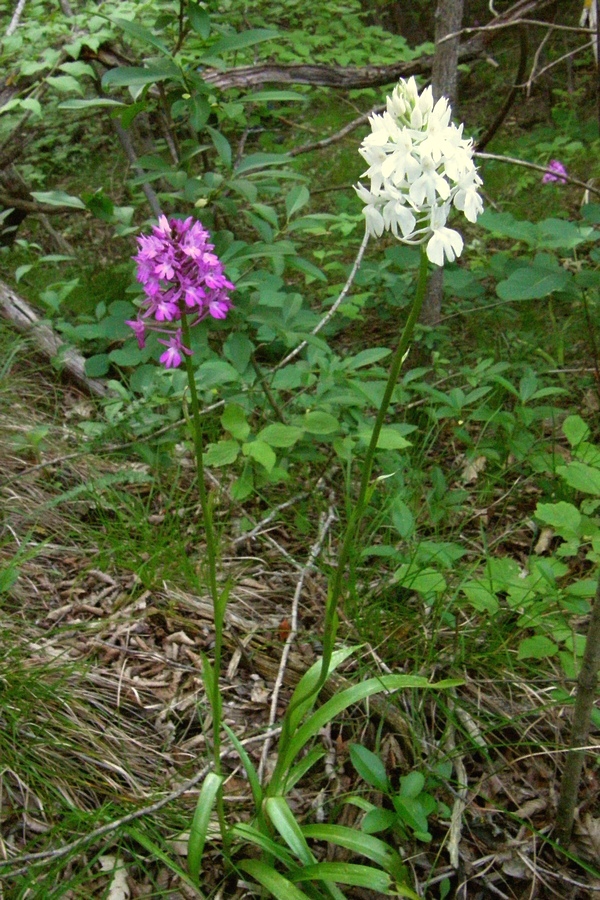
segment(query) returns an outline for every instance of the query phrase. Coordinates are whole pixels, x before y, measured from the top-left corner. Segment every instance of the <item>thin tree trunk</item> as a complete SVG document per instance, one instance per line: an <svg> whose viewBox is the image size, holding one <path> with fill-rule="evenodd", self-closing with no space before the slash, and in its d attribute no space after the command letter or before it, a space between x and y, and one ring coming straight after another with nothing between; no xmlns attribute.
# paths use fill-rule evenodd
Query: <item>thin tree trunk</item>
<svg viewBox="0 0 600 900"><path fill-rule="evenodd" d="M459 52L459 37L443 41L445 35L457 33L461 29L463 16L464 0L438 0L435 16L435 42L436 46L432 70L432 88L435 101L443 95L448 98L454 110L457 99L457 71ZM423 306L420 319L420 323L434 328L440 322L443 291L443 267L436 267L430 277L427 293ZM426 360L419 360L425 364Z"/></svg>
<svg viewBox="0 0 600 900"><path fill-rule="evenodd" d="M585 755L585 747L588 741L592 709L595 701L600 663L600 578L599 580L589 622L585 651L578 680L569 750L561 781L560 797L556 819L556 838L564 847L568 844L571 833Z"/></svg>

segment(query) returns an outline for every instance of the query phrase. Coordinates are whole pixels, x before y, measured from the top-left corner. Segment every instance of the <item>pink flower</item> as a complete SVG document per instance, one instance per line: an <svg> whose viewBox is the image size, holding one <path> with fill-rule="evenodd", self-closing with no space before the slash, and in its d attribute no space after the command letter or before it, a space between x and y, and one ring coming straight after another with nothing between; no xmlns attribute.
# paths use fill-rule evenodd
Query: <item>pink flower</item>
<svg viewBox="0 0 600 900"><path fill-rule="evenodd" d="M191 350L181 344L181 330L173 331L174 323L180 320L183 314L193 315L192 326L208 316L217 319L225 319L232 305L228 292L235 289L234 285L226 278L221 261L214 252L209 233L199 221L190 216L186 219L168 219L162 214L151 235L138 236L138 254L133 257L137 265L137 279L143 287L145 297L140 316L127 322L136 334L139 346L143 347L147 329L160 331L169 335L168 339L159 341L168 348L160 357L160 361L169 369L180 365L184 354L191 355Z"/></svg>
<svg viewBox="0 0 600 900"><path fill-rule="evenodd" d="M566 169L560 161L556 160L551 160L548 164L546 171L542 178L542 183L559 182L563 184L566 184L567 173Z"/></svg>
<svg viewBox="0 0 600 900"><path fill-rule="evenodd" d="M192 351L182 344L182 335L181 330L179 330L168 340L158 339L161 344L165 345L167 349L160 357L159 361L167 368L177 368L181 363L183 359L183 355L192 355Z"/></svg>
<svg viewBox="0 0 600 900"><path fill-rule="evenodd" d="M135 320L126 320L125 324L132 328L134 332L140 349L145 348L145 342L146 326L143 320L139 317Z"/></svg>

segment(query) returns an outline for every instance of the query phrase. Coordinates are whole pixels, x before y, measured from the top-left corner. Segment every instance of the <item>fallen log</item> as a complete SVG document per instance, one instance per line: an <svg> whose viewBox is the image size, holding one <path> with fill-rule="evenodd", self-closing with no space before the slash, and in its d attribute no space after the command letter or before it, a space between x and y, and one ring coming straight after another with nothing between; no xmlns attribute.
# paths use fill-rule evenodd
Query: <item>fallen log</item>
<svg viewBox="0 0 600 900"><path fill-rule="evenodd" d="M85 373L85 358L74 349L68 346L56 333L50 324L41 321L31 306L5 283L0 280L0 314L11 322L18 331L30 337L40 353L53 360L59 357L59 368L64 370L89 394L100 398L111 394L104 382L88 377Z"/></svg>

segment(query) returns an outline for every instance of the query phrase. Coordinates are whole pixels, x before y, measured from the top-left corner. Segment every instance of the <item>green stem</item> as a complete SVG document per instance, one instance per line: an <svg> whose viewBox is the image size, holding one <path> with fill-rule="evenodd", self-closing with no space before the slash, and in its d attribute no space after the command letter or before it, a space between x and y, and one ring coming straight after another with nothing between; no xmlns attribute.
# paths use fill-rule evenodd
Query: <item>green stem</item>
<svg viewBox="0 0 600 900"><path fill-rule="evenodd" d="M217 581L217 546L213 524L212 511L205 484L203 457L203 432L193 365L190 355L184 354L185 364L190 396L198 487L205 533L207 568L207 582L213 606L215 632L213 689L208 692L213 721L212 751L215 772L220 775L222 771L220 755L221 751L221 725L222 711L219 680L221 668L225 603L219 592ZM229 845L224 806L222 786L216 797L216 807L225 854ZM190 326L186 314L182 313L181 321L183 344L186 348L191 348Z"/></svg>
<svg viewBox="0 0 600 900"><path fill-rule="evenodd" d="M422 244L418 278L415 298L391 362L386 388L378 411L364 462L358 495L354 509L347 523L338 557L335 573L330 583L325 611L322 664L317 685L307 694L299 698L288 708L283 724L278 757L280 758L291 737L289 726L291 714L312 695L317 695L327 679L337 631L338 618L337 611L342 596L346 567L354 544L354 540L366 507L373 464L379 438L393 393L418 320L425 296L428 276L428 261L425 248ZM272 785L277 792L279 779L283 773L278 773L276 769L273 775Z"/></svg>

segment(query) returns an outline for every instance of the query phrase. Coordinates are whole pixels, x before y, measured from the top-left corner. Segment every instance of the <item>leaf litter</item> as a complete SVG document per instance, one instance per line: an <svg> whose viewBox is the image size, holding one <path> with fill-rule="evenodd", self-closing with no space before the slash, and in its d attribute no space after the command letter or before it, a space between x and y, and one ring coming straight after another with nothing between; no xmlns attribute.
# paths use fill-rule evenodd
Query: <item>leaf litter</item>
<svg viewBox="0 0 600 900"><path fill-rule="evenodd" d="M0 444L5 462L0 490L4 513L0 569L15 571L3 589L0 623L2 633L0 726L5 734L0 771L0 860L16 860L32 851L49 853L36 867L40 878L83 880L63 896L121 899L150 896L193 897L187 884L158 859L136 855L119 830L108 830L91 845L84 838L98 824L147 807L181 790L177 800L144 818L166 835L165 848L185 864L185 838L200 786L186 787L207 761L205 731L210 726L201 675L201 653L211 653L212 607L208 597L167 580L146 587L134 570L115 561L99 566L100 550L92 539L98 506L109 508L115 496L139 496L149 490L146 467L106 454L74 450L76 416L61 417L60 408L76 409L81 398L71 387L61 392L51 380L35 386L20 372L26 397L28 427L47 427L42 445L15 439L14 410L0 410ZM358 825L359 812L341 800L354 791L371 797L349 763L348 742L379 746L392 781L416 768L426 771L445 757L453 762L453 775L437 791L452 812L452 820L433 819L430 846L405 837L398 843L423 897L437 897L447 878L459 898L590 897L600 890L598 772L586 767L584 793L570 852L585 863L575 867L548 846L557 801L556 792L568 722L563 704L552 701L547 682L526 681L511 672L485 678L473 670L444 707L429 696L374 699L328 728L320 737L326 752L322 767L296 787L289 798L298 818ZM302 673L316 659L325 583L318 570L302 571L307 549L295 545L282 521L271 518L246 541L237 539L223 565L234 584L226 621L227 672L222 680L225 717L258 765L268 726L269 707L299 576L303 572L298 631L283 676L279 713ZM362 647L362 660L351 662L327 685L330 694L361 678L365 665L386 672L385 648ZM242 821L250 815L250 790L234 753L226 759L229 777L225 789ZM242 885L223 895L217 842L208 855L204 889L216 896L250 896ZM82 839L61 870L43 874L54 853L72 839ZM21 883L13 865L1 872L6 896ZM367 898L381 895L357 887L348 897ZM345 640L359 642L351 623L345 622ZM478 477L475 469L462 475L466 484ZM342 858L330 849L322 848L327 859Z"/></svg>

